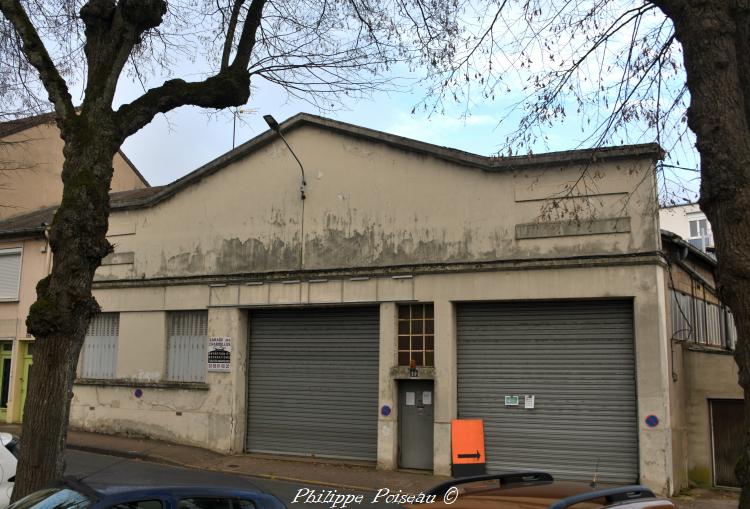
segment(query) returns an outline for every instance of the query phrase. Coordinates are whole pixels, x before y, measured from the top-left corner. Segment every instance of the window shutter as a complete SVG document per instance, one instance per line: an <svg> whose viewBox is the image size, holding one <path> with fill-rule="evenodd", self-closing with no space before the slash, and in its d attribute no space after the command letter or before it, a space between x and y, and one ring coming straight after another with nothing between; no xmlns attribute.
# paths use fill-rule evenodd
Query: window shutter
<svg viewBox="0 0 750 509"><path fill-rule="evenodd" d="M167 378L172 381L204 382L207 363L207 311L202 311L169 312L168 331Z"/></svg>
<svg viewBox="0 0 750 509"><path fill-rule="evenodd" d="M117 350L119 331L119 313L101 313L91 319L83 347L83 361L81 371L81 378L106 379L114 379L116 375Z"/></svg>
<svg viewBox="0 0 750 509"><path fill-rule="evenodd" d="M18 248L14 249L0 249L0 299L17 300L19 295L19 287L21 263L21 249Z"/></svg>

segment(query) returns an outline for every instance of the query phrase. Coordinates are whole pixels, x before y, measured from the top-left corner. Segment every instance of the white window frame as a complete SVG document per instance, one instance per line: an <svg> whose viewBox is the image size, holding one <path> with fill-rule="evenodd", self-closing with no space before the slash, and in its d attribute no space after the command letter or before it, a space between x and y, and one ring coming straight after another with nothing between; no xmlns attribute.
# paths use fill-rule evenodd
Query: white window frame
<svg viewBox="0 0 750 509"><path fill-rule="evenodd" d="M0 295L0 302L17 302L20 298L20 286L23 267L23 247L14 247L12 248L0 248L0 257L18 255L19 259L18 268L18 274L17 278L15 296L4 296Z"/></svg>
<svg viewBox="0 0 750 509"><path fill-rule="evenodd" d="M714 243L711 224L703 213L693 213L687 215L688 221L688 242L695 247L702 251L706 252L709 247L713 247ZM696 225L697 235L693 235L691 226L695 221ZM700 226L700 221L705 221L706 227L705 231L701 231Z"/></svg>

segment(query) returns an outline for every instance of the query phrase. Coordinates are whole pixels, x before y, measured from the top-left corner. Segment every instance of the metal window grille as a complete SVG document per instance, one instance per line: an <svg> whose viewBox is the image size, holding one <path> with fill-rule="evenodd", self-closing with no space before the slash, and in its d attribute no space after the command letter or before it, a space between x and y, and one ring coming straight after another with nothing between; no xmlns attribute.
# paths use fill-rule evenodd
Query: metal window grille
<svg viewBox="0 0 750 509"><path fill-rule="evenodd" d="M686 294L673 290L671 292L670 306L672 333L674 339L689 341L695 343L734 349L736 342L736 330L732 314L726 306L713 304Z"/></svg>
<svg viewBox="0 0 750 509"><path fill-rule="evenodd" d="M0 249L0 299L15 300L19 298L19 288L21 264L21 249L15 248L11 249Z"/></svg>
<svg viewBox="0 0 750 509"><path fill-rule="evenodd" d="M81 378L112 379L116 377L117 350L119 331L119 313L100 313L92 318L86 335L83 347L83 357L81 369Z"/></svg>
<svg viewBox="0 0 750 509"><path fill-rule="evenodd" d="M207 347L207 311L202 311L169 312L168 319L168 337L167 376L168 380L177 381L200 382L205 381Z"/></svg>

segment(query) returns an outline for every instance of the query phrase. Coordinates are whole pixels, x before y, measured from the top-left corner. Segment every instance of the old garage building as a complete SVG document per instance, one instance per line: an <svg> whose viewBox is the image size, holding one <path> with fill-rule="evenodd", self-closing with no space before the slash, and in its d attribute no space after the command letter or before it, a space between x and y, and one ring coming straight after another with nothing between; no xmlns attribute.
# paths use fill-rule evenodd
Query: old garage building
<svg viewBox="0 0 750 509"><path fill-rule="evenodd" d="M451 420L458 418L484 418L489 471L542 469L562 478L645 483L665 493L676 487L671 415L667 290L656 209L654 167L662 152L654 144L491 159L301 113L281 125L286 137L304 166L307 186L302 200L299 167L275 132L265 133L173 183L131 196L115 196L108 237L116 249L97 273L96 294L109 335L90 335L80 366L71 415L72 425L89 430L136 433L228 452L253 452L365 460L385 469L418 468L449 474ZM651 428L644 421L649 415L660 421Z"/></svg>

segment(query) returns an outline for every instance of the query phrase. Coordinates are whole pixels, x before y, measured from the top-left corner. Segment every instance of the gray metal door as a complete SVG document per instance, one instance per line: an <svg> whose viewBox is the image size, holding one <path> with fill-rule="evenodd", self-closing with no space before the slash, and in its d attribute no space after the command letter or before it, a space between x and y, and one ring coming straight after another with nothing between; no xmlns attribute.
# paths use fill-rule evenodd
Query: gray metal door
<svg viewBox="0 0 750 509"><path fill-rule="evenodd" d="M591 480L597 472L600 481L629 483L638 480L638 437L632 306L632 301L528 301L524 302L460 304L457 309L458 359L458 418L484 418L487 472L542 470L562 479ZM534 396L532 403L526 408L526 395Z"/></svg>
<svg viewBox="0 0 750 509"><path fill-rule="evenodd" d="M399 385L399 466L404 468L433 470L434 416L434 390L432 381L422 381L400 380Z"/></svg>
<svg viewBox="0 0 750 509"><path fill-rule="evenodd" d="M714 400L710 401L713 452L714 478L714 485L724 487L741 487L740 483L735 474L735 468L740 458L740 450L739 441L743 431L743 400Z"/></svg>
<svg viewBox="0 0 750 509"><path fill-rule="evenodd" d="M250 316L248 387L248 422L246 446L248 451L370 460L375 460L377 452L379 312L377 307L285 309L255 311Z"/></svg>

